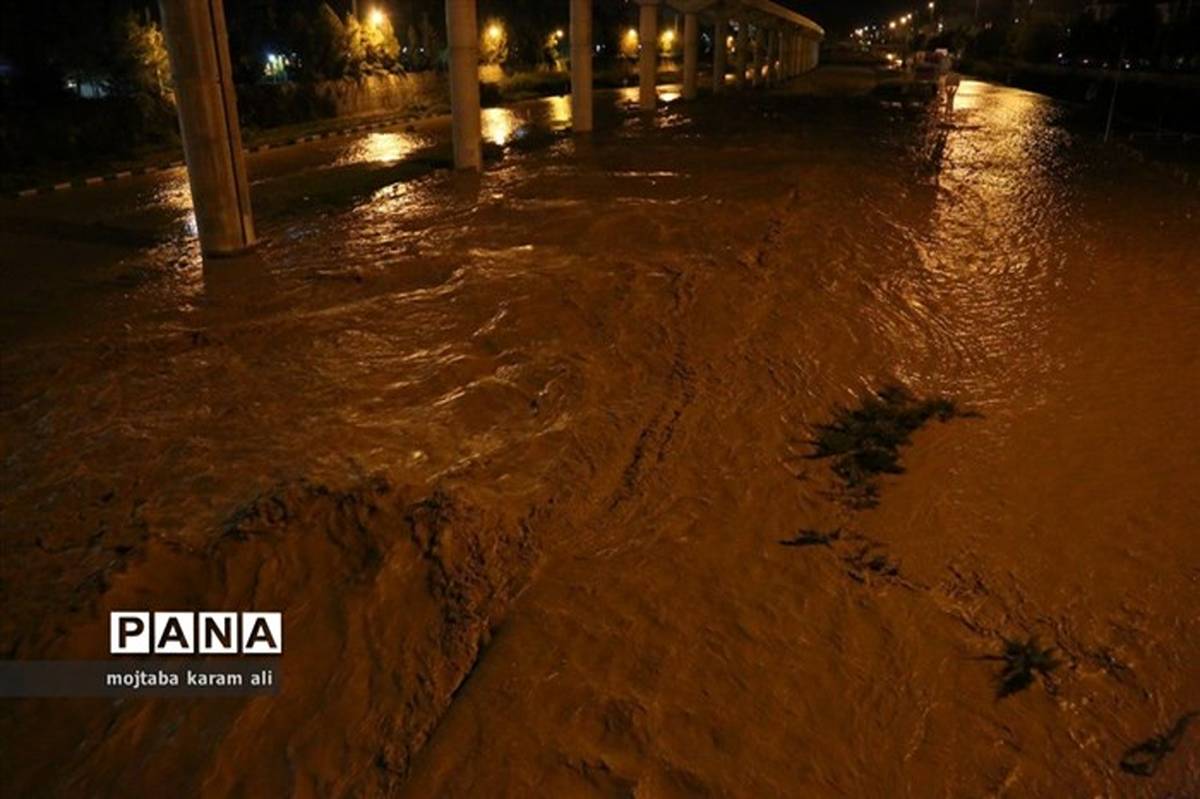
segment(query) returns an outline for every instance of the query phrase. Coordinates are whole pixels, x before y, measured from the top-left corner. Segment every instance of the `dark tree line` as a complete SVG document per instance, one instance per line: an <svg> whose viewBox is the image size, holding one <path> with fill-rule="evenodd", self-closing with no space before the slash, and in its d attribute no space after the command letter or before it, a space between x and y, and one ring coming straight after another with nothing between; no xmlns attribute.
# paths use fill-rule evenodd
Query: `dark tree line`
<svg viewBox="0 0 1200 799"><path fill-rule="evenodd" d="M358 17L352 15L353 0L225 0L232 60L240 83L258 82L269 74L269 54L286 61L286 79L303 81L356 76L378 71L397 72L440 68L445 58L444 0L358 0ZM153 46L156 35L161 45L158 5L154 0L48 0L13 4L0 29L0 62L5 93L48 98L64 92L76 75L91 83L102 83L110 93L163 92L160 61L166 52ZM553 31L568 28L568 0L480 0L479 19L502 19L506 33L508 63L514 67L531 66L547 61L547 36ZM610 0L594 4L596 42L609 43L603 54L614 50L621 30L636 23L637 5L631 0ZM566 39L560 43L565 56Z"/></svg>
<svg viewBox="0 0 1200 799"><path fill-rule="evenodd" d="M945 46L965 53L968 57L988 60L1011 59L1035 63L1068 63L1078 65L1115 67L1120 62L1127 66L1158 70L1200 70L1200 3L1164 3L1157 0L1129 0L1091 9L1080 6L1074 12L1049 14L1037 11L1038 6L1023 3L995 5L974 24L960 26L916 43L922 46ZM1027 8L1026 14L1014 13L1013 8Z"/></svg>

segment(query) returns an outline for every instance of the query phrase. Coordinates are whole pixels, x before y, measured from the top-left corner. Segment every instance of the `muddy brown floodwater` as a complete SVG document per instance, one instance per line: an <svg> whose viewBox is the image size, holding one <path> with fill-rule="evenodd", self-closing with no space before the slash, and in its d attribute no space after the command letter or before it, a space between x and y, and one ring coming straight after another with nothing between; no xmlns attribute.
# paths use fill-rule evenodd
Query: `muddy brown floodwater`
<svg viewBox="0 0 1200 799"><path fill-rule="evenodd" d="M594 138L572 141L563 98L486 113L495 161L476 179L435 168L443 131L395 131L251 161L259 226L271 239L252 259L201 266L188 233L187 190L177 172L124 194L80 193L3 229L3 655L20 658L104 657L109 609L282 609L286 627L282 694L248 699L6 700L0 719L7 796L977 796L1184 797L1200 791L1200 687L1200 197L1143 165L1059 126L1054 101L1011 89L964 81L952 114L853 100L768 96L666 105L650 120L610 96ZM886 385L970 411L918 425L897 451L904 472L878 476L876 502L852 502L830 459L812 459L818 431ZM1049 648L1051 663L1001 685L1006 647L1018 672Z"/></svg>

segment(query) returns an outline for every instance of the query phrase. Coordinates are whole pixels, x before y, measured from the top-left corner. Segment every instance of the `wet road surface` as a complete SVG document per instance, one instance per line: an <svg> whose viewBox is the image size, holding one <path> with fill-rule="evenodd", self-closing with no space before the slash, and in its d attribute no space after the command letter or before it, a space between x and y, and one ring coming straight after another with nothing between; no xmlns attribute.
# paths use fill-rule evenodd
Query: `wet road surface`
<svg viewBox="0 0 1200 799"><path fill-rule="evenodd" d="M444 128L397 129L252 156L253 201L265 243L251 258L201 265L194 243L183 172L2 205L5 471L4 651L15 657L94 657L103 650L107 609L132 607L283 608L288 634L283 695L236 702L23 703L1 715L6 779L23 794L102 795L129 784L151 791L182 783L203 794L298 795L1181 796L1200 787L1200 731L1192 730L1143 777L1121 768L1122 756L1200 707L1200 610L1200 419L1200 201L1192 191L1057 125L1059 108L1037 95L965 80L952 111L778 95L664 104L653 118L637 115L627 94L606 95L594 137L572 140L565 98L486 112L492 162L481 177L447 172ZM815 425L888 383L955 400L974 414L919 430L871 509L846 504L826 462L810 459ZM1034 635L1061 663L1015 695L997 698L997 652ZM781 547L800 530L841 531L831 546Z"/></svg>

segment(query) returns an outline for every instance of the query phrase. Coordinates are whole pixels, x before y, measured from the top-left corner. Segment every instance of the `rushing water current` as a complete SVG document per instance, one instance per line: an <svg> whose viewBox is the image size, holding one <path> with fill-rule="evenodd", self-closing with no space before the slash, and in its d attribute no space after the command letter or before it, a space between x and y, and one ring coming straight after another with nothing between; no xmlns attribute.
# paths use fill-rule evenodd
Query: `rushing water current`
<svg viewBox="0 0 1200 799"><path fill-rule="evenodd" d="M952 110L780 95L665 103L653 118L637 115L627 94L604 95L595 136L572 139L563 97L484 112L489 165L480 177L441 170L446 132L434 124L265 153L250 160L262 246L251 258L200 264L183 173L4 206L2 436L4 441L0 647L7 658L105 657L108 609L283 609L286 628L283 693L254 699L7 702L0 710L4 778L17 795L163 794L494 796L1187 796L1200 788L1200 680L1200 197L1126 154L1059 126L1057 104L1039 95L965 80ZM972 414L918 430L870 509L846 505L826 462L809 458L814 428L874 389L898 383L917 396L948 396ZM1035 638L1058 662L1020 692L997 696L1005 642ZM780 546L803 530L839 533L818 546ZM1172 739L1148 756L1134 748L1158 735Z"/></svg>

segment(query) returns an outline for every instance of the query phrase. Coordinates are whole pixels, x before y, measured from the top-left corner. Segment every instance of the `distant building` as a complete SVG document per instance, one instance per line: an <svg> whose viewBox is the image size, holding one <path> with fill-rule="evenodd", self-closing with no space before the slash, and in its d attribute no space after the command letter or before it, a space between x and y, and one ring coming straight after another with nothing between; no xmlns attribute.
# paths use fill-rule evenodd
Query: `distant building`
<svg viewBox="0 0 1200 799"><path fill-rule="evenodd" d="M72 72L65 77L64 85L67 90L85 99L96 99L105 97L109 95L108 77L78 72Z"/></svg>

